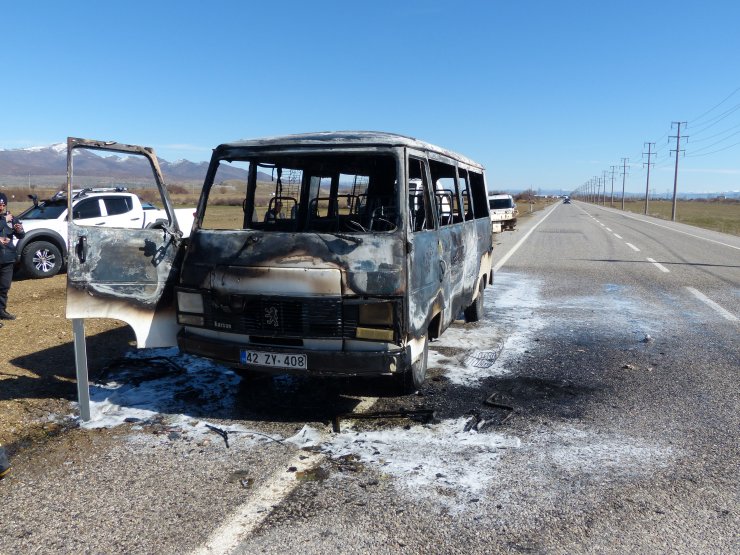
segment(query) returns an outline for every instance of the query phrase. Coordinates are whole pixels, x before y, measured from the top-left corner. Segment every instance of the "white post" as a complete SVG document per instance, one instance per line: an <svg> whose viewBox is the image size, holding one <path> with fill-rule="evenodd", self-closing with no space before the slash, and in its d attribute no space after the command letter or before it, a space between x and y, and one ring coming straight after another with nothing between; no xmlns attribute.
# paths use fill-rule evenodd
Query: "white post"
<svg viewBox="0 0 740 555"><path fill-rule="evenodd" d="M89 421L91 417L90 412L90 403L88 373L85 335L83 319L72 319L73 328L77 386L78 394L78 401L80 413L80 419L83 421Z"/></svg>

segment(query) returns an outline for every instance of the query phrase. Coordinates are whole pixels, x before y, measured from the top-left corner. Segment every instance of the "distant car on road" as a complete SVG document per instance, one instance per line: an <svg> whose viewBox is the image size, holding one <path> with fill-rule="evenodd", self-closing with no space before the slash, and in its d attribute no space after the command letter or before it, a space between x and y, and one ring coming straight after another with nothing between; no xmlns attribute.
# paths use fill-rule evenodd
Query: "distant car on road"
<svg viewBox="0 0 740 555"><path fill-rule="evenodd" d="M563 202L565 203L563 204L571 204L571 199L569 197L565 197Z"/></svg>

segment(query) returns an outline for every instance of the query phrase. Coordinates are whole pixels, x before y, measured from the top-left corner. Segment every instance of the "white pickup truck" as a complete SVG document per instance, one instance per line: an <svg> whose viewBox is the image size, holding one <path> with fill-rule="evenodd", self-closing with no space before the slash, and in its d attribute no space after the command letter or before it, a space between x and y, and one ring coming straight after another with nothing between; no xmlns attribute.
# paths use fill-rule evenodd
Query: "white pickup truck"
<svg viewBox="0 0 740 555"><path fill-rule="evenodd" d="M29 277L37 278L50 277L57 274L64 268L68 253L67 210L68 206L66 192L59 192L49 199L39 202L33 197L34 205L15 217L23 223L26 234L24 238L16 241L19 265ZM146 202L142 202L139 197L123 188L87 188L73 191L72 207L75 224L102 227L135 228L150 228L168 223L166 212ZM193 222L195 208L175 209L175 217L184 237L189 237Z"/></svg>

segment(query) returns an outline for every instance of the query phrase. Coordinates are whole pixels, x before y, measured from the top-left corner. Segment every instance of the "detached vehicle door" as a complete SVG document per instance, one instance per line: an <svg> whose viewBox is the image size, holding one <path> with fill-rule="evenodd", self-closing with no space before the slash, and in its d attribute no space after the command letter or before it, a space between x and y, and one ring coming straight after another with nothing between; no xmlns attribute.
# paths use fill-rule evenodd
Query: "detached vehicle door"
<svg viewBox="0 0 740 555"><path fill-rule="evenodd" d="M138 347L159 347L176 345L177 324L174 306L173 289L178 276L183 247L182 233L174 216L174 210L166 190L156 155L152 148L68 137L67 163L68 167L67 189L68 211L72 211L73 191L113 186L138 194L143 199L161 202L169 220L167 224L155 229L131 229L123 226L105 227L74 219L68 221L69 252L67 270L67 298L66 315L68 319L111 318L127 322L135 332Z"/></svg>

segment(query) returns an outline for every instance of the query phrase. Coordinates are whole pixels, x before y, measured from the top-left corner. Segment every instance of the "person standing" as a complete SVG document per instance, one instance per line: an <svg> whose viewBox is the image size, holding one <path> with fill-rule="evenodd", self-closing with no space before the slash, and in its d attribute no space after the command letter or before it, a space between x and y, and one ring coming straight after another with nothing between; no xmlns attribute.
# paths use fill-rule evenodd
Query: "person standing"
<svg viewBox="0 0 740 555"><path fill-rule="evenodd" d="M272 208L271 208L266 212L264 220L267 223L275 223L279 219L283 219L282 210L282 204L280 200L276 200Z"/></svg>
<svg viewBox="0 0 740 555"><path fill-rule="evenodd" d="M8 293L12 282L13 271L16 260L16 248L13 242L14 237L19 239L25 236L21 222L15 219L11 213L7 210L7 196L0 192L0 320L14 320L15 316L7 312ZM0 328L2 324L0 321Z"/></svg>

